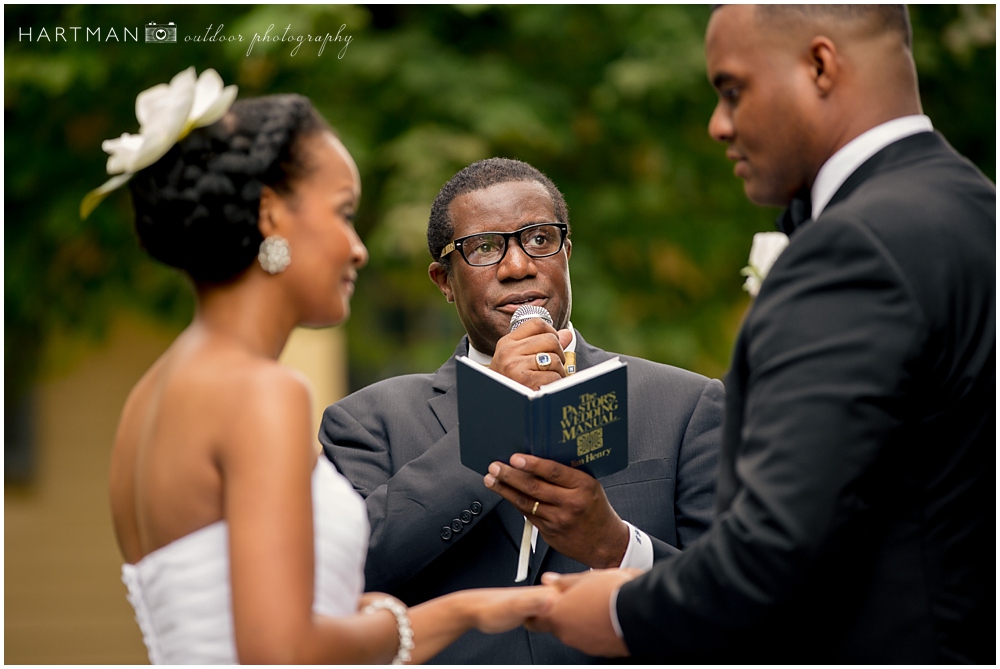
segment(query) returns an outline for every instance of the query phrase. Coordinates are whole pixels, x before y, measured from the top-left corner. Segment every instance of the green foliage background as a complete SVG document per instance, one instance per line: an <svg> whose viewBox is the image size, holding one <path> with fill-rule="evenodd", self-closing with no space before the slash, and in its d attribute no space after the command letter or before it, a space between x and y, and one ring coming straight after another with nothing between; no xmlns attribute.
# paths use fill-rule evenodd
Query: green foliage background
<svg viewBox="0 0 1000 669"><path fill-rule="evenodd" d="M753 232L769 229L777 212L751 206L706 127L715 99L704 73L703 35L710 11L707 6L127 6L5 6L5 389L10 403L50 365L52 339L100 338L117 310L135 309L180 327L191 317L194 299L179 275L146 259L134 240L128 196L116 192L84 223L76 214L81 197L106 179L101 140L137 130L133 100L140 90L168 80L186 66L213 67L244 96L288 92L305 93L338 130L361 168L364 192L358 227L371 252L347 326L352 389L398 373L433 370L449 355L462 331L457 318L426 277L425 225L430 203L445 180L474 160L496 155L525 159L547 173L567 195L573 230L574 323L596 345L720 376L726 370L733 338L747 302L739 277ZM995 181L996 109L995 6L912 6L911 12L925 110L950 142ZM353 41L328 44L323 54L309 41L292 57L292 42L258 43L247 56L250 39L272 24L271 35L338 34ZM141 31L146 22L177 23L178 44L146 44ZM184 41L220 29L222 35L244 35L243 43ZM140 30L138 43L104 40L112 26L121 40L126 27ZM74 43L72 26L102 28L100 41L80 30ZM52 40L59 25L69 41L40 41L43 27Z"/></svg>

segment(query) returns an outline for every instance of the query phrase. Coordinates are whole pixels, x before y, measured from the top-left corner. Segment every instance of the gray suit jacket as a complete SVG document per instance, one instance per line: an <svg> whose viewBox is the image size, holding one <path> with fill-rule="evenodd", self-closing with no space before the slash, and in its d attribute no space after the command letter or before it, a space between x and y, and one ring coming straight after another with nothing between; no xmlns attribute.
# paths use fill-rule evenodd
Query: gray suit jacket
<svg viewBox="0 0 1000 669"><path fill-rule="evenodd" d="M411 605L464 588L513 586L524 517L511 505L485 487L482 476L460 464L454 356L433 374L409 375L381 381L351 395L326 410L319 436L327 455L367 501L372 532L366 569L366 589L391 593ZM616 513L651 536L657 560L688 545L708 527L713 514L716 469L721 433L724 393L722 383L680 369L622 355L629 365L629 467L600 480ZM498 636L469 632L434 659L443 663L581 663L593 660L550 637L518 629ZM528 583L536 583L544 571L568 573L586 570L585 566L549 548L540 537L531 561ZM615 355L587 344L577 332L578 367L583 370ZM467 354L468 338L462 338L455 355Z"/></svg>

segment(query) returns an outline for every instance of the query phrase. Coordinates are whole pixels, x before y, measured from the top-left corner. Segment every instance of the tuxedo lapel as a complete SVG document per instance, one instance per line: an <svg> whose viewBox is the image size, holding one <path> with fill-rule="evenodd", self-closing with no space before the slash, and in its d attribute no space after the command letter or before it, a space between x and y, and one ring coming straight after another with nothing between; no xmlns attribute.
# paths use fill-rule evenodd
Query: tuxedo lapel
<svg viewBox="0 0 1000 669"><path fill-rule="evenodd" d="M437 394L427 401L445 433L457 428L458 420L455 362L456 358L461 355L467 355L468 349L468 342L467 337L463 337L452 356L438 369L432 381L432 385Z"/></svg>
<svg viewBox="0 0 1000 669"><path fill-rule="evenodd" d="M858 186L873 175L881 170L907 160L918 158L925 159L928 155L946 148L950 148L945 140L934 132L921 132L900 139L888 145L876 153L855 170L844 182L836 192L826 207L827 210L847 198Z"/></svg>
<svg viewBox="0 0 1000 669"><path fill-rule="evenodd" d="M447 433L458 426L457 395L457 390L453 384L446 392L435 396L428 400L428 404L438 420L443 430Z"/></svg>
<svg viewBox="0 0 1000 669"><path fill-rule="evenodd" d="M576 331L577 344L576 347L578 372L615 357L610 354L587 343L582 337L578 331Z"/></svg>

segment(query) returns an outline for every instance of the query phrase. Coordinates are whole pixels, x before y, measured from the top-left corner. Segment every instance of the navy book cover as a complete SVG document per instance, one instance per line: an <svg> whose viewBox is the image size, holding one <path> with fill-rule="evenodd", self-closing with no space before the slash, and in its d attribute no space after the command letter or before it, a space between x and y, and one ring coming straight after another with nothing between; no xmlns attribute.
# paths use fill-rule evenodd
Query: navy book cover
<svg viewBox="0 0 1000 669"><path fill-rule="evenodd" d="M489 464L495 461L508 462L511 455L519 452L553 460L586 472L595 477L605 476L625 468L628 460L627 364L616 357L534 391L461 355L456 361L461 463L485 476Z"/></svg>

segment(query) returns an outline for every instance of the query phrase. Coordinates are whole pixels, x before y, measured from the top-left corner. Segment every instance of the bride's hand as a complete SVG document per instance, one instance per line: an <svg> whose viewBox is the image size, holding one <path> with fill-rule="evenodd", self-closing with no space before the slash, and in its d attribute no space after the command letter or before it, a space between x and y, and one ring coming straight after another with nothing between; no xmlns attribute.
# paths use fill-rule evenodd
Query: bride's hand
<svg viewBox="0 0 1000 669"><path fill-rule="evenodd" d="M522 625L527 619L544 614L549 608L558 591L552 586L518 587L470 590L462 594L469 598L470 613L476 629L484 633L498 633L507 631Z"/></svg>
<svg viewBox="0 0 1000 669"><path fill-rule="evenodd" d="M423 603L409 609L416 646L412 655L412 663L422 663L432 658L463 634L472 629L491 634L503 632L513 629L538 616L544 615L549 609L557 595L556 586L539 586L462 590Z"/></svg>

